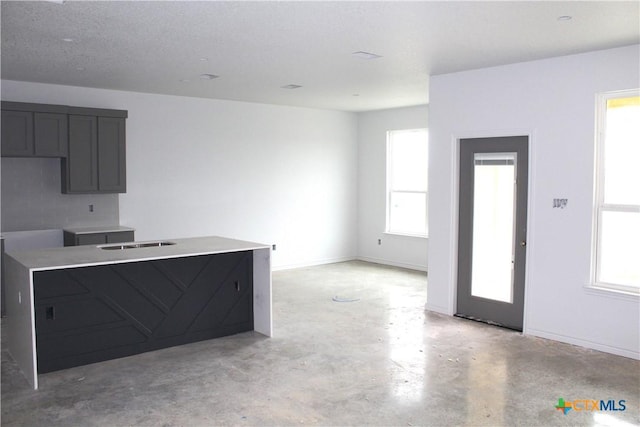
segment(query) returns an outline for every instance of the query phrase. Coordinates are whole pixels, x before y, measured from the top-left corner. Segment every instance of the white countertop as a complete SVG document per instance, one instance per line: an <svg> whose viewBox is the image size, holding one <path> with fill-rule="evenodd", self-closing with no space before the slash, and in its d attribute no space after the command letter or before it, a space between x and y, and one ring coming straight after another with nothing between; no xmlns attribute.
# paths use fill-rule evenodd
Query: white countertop
<svg viewBox="0 0 640 427"><path fill-rule="evenodd" d="M176 239L162 239L161 241L173 242L177 244L158 247L136 248L117 250L108 250L100 249L100 246L114 246L112 245L87 245L39 250L24 252L16 252L6 255L13 258L25 267L32 270L46 270L97 265L143 261L158 259L173 258L260 249L270 248L269 245L214 236L202 237Z"/></svg>

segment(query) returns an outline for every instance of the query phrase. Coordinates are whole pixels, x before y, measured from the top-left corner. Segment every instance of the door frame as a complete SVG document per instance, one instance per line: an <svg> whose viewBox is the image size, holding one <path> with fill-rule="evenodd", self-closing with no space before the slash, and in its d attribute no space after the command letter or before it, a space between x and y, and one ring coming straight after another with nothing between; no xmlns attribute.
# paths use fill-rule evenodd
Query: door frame
<svg viewBox="0 0 640 427"><path fill-rule="evenodd" d="M520 331L522 330L524 314L524 297L526 266L526 248L527 230L526 226L528 178L528 136L520 136L462 139L460 143L460 180L460 185L459 208L458 279L457 288L458 292L456 316L465 318L476 319L489 323ZM476 252L476 220L477 208L484 205L476 198L476 193L479 189L477 181L477 155L491 157L510 156L513 167L511 178L504 176L502 181L513 197L511 209L512 218L509 229L509 262L505 259L501 262L502 273L510 272L511 301L504 301L504 296L495 298L484 294L473 295L474 274L476 262L484 256Z"/></svg>
<svg viewBox="0 0 640 427"><path fill-rule="evenodd" d="M534 260L535 234L533 204L535 193L535 165L536 161L535 156L536 137L535 130L529 129L516 128L512 129L462 132L452 134L450 142L453 147L451 151L451 213L451 243L449 281L448 314L452 316L456 313L457 305L458 259L459 219L459 203L460 143L462 139L519 136L528 136L528 184L527 207L527 250L525 256L525 262L528 267L525 272L525 281L522 334L527 334L528 328L528 302L530 298L533 273L532 265Z"/></svg>

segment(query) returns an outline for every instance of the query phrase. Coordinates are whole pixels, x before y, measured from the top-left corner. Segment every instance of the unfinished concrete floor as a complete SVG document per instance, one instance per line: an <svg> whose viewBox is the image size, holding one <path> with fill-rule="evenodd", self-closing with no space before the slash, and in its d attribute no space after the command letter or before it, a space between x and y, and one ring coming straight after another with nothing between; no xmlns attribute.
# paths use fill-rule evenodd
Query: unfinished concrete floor
<svg viewBox="0 0 640 427"><path fill-rule="evenodd" d="M41 375L39 391L31 390L6 351L2 351L2 426L119 426L300 425L488 425L492 426L537 425L635 425L639 424L640 362L556 342L523 336L519 333L456 318L425 312L426 274L359 262L350 262L278 272L273 274L275 336L269 339L252 332ZM565 399L625 399L626 412L561 412L554 408L561 396ZM352 302L332 302L334 296L360 300Z"/></svg>

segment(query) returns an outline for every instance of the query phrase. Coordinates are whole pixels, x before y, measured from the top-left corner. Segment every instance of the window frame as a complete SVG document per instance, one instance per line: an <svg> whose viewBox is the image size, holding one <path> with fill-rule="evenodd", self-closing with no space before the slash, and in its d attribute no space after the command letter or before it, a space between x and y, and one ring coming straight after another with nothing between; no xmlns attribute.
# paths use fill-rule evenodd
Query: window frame
<svg viewBox="0 0 640 427"><path fill-rule="evenodd" d="M631 212L640 213L640 205L604 204L604 183L605 179L604 168L604 159L606 136L607 101L614 99L640 96L640 88L623 90L603 92L596 95L596 121L594 164L594 193L591 255L592 259L591 266L591 274L589 288L636 296L640 296L640 288L622 284L605 282L600 280L600 276L602 253L602 212Z"/></svg>
<svg viewBox="0 0 640 427"><path fill-rule="evenodd" d="M428 128L395 129L387 131L386 136L386 198L385 206L386 214L385 229L384 234L422 238L428 238L429 231L428 228L428 181L426 191L422 191L402 189L397 189L393 187L392 157L392 134L402 132L424 132L427 137L427 151L428 149ZM405 233L391 230L391 213L392 207L391 202L393 193L402 194L423 194L425 199L425 233ZM428 167L428 159L427 161L427 169Z"/></svg>

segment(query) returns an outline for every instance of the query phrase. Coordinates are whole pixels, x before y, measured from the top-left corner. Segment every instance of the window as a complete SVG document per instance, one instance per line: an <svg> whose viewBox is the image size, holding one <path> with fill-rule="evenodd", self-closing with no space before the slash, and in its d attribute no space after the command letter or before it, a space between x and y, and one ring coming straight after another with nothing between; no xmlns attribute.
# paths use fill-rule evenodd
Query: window
<svg viewBox="0 0 640 427"><path fill-rule="evenodd" d="M385 230L389 233L427 237L427 190L428 178L427 174L428 158L428 138L426 129L388 131L387 135L387 226Z"/></svg>
<svg viewBox="0 0 640 427"><path fill-rule="evenodd" d="M640 90L626 91L602 94L598 98L598 122L596 148L596 179L594 247L594 286L635 293L640 293L640 205Z"/></svg>

